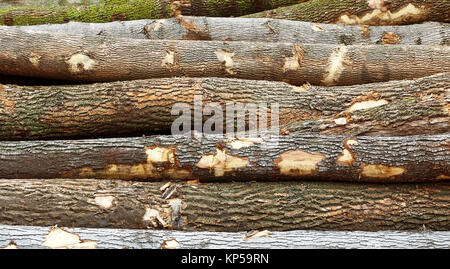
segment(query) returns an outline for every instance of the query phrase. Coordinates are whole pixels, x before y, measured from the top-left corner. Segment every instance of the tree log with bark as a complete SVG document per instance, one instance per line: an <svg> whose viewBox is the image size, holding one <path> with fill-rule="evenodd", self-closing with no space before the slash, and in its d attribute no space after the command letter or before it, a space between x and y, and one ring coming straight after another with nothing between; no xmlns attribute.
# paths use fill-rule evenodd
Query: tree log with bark
<svg viewBox="0 0 450 269"><path fill-rule="evenodd" d="M282 127L281 132L295 132L353 136L357 135L388 136L446 133L450 128L450 122L448 113L450 73L444 73L411 81L406 80L350 86L337 86L331 87L306 85L301 87L293 86L283 82L259 81L222 78L178 78L156 79L76 85L26 86L0 84L0 139L6 140L62 138L82 138L167 133L171 130L171 125L180 116L170 113L176 103L187 103L193 111L196 97L201 97L204 109L206 105L217 104L226 112L227 103L258 104L268 104L254 112L259 119L266 114L269 128L271 124L272 113L268 105L279 104L279 122ZM245 121L245 126L249 129L249 116ZM203 124L212 116L206 116L203 117Z"/></svg>
<svg viewBox="0 0 450 269"><path fill-rule="evenodd" d="M446 231L380 231L376 232L356 231L321 231L305 230L283 231L225 232L180 231L160 230L144 230L100 228L72 228L29 226L22 226L0 225L0 248L15 249L36 249L54 248L75 249L84 248L113 249L157 249L162 248L185 249L305 249L368 248L372 249L385 248L406 248L410 249L437 248L446 248L449 244L450 232ZM57 234L67 235L67 239L77 238L80 240L54 240ZM59 242L56 244L49 244L49 242Z"/></svg>
<svg viewBox="0 0 450 269"><path fill-rule="evenodd" d="M308 179L359 182L386 182L390 183L409 182L427 182L448 180L450 176L449 168L450 158L450 134L422 136L390 137L356 137L309 135L293 134L281 136L262 134L259 138L253 137L226 138L216 135L207 135L200 137L194 133L192 137L187 135L81 140L69 140L0 142L0 178L86 178L109 179L142 180L148 181L170 179L184 180L225 181L303 180Z"/></svg>
<svg viewBox="0 0 450 269"><path fill-rule="evenodd" d="M91 22L105 22L144 19L154 19L165 18L180 14L198 16L210 16L219 17L238 16L275 8L292 4L296 4L306 0L223 0L219 1L215 0L129 0L95 0L86 2L69 5L61 1L56 2L52 1L40 1L43 3L34 3L22 6L18 5L0 8L0 25L25 25L48 24L56 24L65 23L70 21Z"/></svg>
<svg viewBox="0 0 450 269"><path fill-rule="evenodd" d="M223 18L201 17L185 17L179 16L175 18L156 20L141 20L121 22L101 23L89 23L71 22L64 24L51 24L28 26L17 26L24 30L56 32L75 34L90 35L112 36L137 39L180 40L244 41L281 42L319 44L344 44L348 45L365 44L392 44L415 45L449 45L450 24L431 22L413 25L389 26L359 26L328 24L321 24L306 22L261 18Z"/></svg>
<svg viewBox="0 0 450 269"><path fill-rule="evenodd" d="M273 18L315 22L326 23L332 23L356 25L385 25L406 24L419 23L427 21L431 21L450 22L449 9L450 11L450 2L447 0L398 0L394 1L374 0L363 0L359 1L349 0L312 0L308 2L253 14L246 16L255 18L260 17L268 17Z"/></svg>
<svg viewBox="0 0 450 269"><path fill-rule="evenodd" d="M27 31L8 27L0 27L0 73L6 75L15 75L85 82L94 82L182 76L197 77L229 77L247 79L285 81L299 86L305 83L331 85L349 85L400 79L412 79L443 72L450 72L450 46L401 45L397 46L361 45L338 45L250 42L240 41L232 42L212 41L208 42L184 40L179 41L127 39L112 37L72 35L57 33Z"/></svg>
<svg viewBox="0 0 450 269"><path fill-rule="evenodd" d="M49 180L9 180L1 179L0 184L0 219L2 224L15 225L27 225L73 227L89 227L143 229L148 228L199 231L225 231L230 232L260 230L280 231L293 229L378 231L383 230L418 230L424 228L434 230L448 230L450 226L450 187L449 183L431 184L391 184L387 185L373 184L321 183L315 182L293 183L233 183L197 184L161 183L91 180L92 179L74 180L57 179Z"/></svg>

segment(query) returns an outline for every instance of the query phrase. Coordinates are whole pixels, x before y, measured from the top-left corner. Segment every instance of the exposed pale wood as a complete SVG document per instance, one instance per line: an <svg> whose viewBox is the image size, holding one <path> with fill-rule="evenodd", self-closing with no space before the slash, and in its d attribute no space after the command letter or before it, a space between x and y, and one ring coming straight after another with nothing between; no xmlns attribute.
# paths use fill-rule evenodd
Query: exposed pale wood
<svg viewBox="0 0 450 269"><path fill-rule="evenodd" d="M336 45L281 43L251 42L240 41L232 42L212 41L208 42L184 40L179 41L127 39L111 37L72 35L57 33L27 31L14 28L0 27L0 73L6 75L16 75L77 81L88 81L95 82L179 76L200 77L230 77L248 79L285 81L298 86L308 82L314 85L320 84L333 85L349 85L400 79L412 79L443 72L450 72L450 46L402 45L398 46L360 45Z"/></svg>
<svg viewBox="0 0 450 269"><path fill-rule="evenodd" d="M59 226L64 227L136 228L162 228L182 230L209 231L291 230L296 229L335 230L363 230L368 231L391 230L416 230L424 228L434 230L448 230L450 226L450 187L449 183L429 184L361 184L318 182L214 183L161 183L84 179L73 180L63 179L48 179L15 180L1 179L0 184L0 219L2 224L15 225Z"/></svg>
<svg viewBox="0 0 450 269"><path fill-rule="evenodd" d="M156 230L97 229L93 228L62 228L67 231L78 235L83 239L97 242L97 248L116 249L128 248L143 249L161 249L161 244L167 240L176 239L180 244L179 249L283 249L337 249L367 248L372 249L417 249L448 248L450 244L450 232L444 231L407 232L403 231L362 232L358 231L349 232L345 231L310 231L300 230L281 232L271 232L269 237L258 238L244 241L245 232L236 233L218 232L191 232ZM49 231L51 227L19 226L0 225L0 247L8 245L12 239L17 245L19 249L28 249L45 248L41 245L45 240L45 236Z"/></svg>
<svg viewBox="0 0 450 269"><path fill-rule="evenodd" d="M60 32L74 34L112 36L140 39L171 39L180 40L184 39L197 40L251 41L316 43L329 44L391 44L434 45L448 45L450 33L450 25L445 23L429 22L421 24L401 26L356 26L329 24L322 24L306 22L263 18L224 18L202 17L179 17L170 19L152 20L139 20L122 22L100 23L89 23L71 22L64 24L49 24L30 26L19 26L21 29L39 31ZM389 36L393 38L387 40Z"/></svg>
<svg viewBox="0 0 450 269"><path fill-rule="evenodd" d="M333 135L381 135L386 136L446 133L450 128L450 122L448 113L450 73L444 73L412 81L404 80L362 85L329 87L319 86L311 86L297 87L281 82L246 80L222 78L173 78L141 80L95 84L38 86L0 84L0 139L4 140L95 137L106 136L151 134L157 132L169 133L173 122L178 117L171 114L172 107L177 103L188 103L194 110L194 96L201 96L204 105L218 103L225 112L227 103L259 104L264 103L271 105L277 103L280 108L279 120L282 125L282 132L293 131ZM349 112L351 108L368 101L386 102L379 105ZM269 110L268 119L273 116ZM204 122L210 117L205 115Z"/></svg>
<svg viewBox="0 0 450 269"><path fill-rule="evenodd" d="M447 0L397 0L393 1L373 0L362 0L358 1L350 0L312 0L308 2L249 15L247 17L266 17L304 21L328 23L358 24L375 25L382 25L405 24L418 23L426 21L433 21L450 22L450 18L448 10L450 10L450 2Z"/></svg>

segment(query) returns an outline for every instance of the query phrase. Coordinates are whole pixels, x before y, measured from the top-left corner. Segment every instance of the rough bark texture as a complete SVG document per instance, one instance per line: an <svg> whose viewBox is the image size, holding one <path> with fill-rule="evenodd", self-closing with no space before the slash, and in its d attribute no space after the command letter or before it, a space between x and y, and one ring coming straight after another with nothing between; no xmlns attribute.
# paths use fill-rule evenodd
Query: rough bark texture
<svg viewBox="0 0 450 269"><path fill-rule="evenodd" d="M175 103L188 103L194 110L194 96L202 97L203 105L217 103L225 113L227 103L260 104L279 104L279 121L282 127L281 131L317 133L331 135L378 135L387 136L446 133L450 128L450 119L448 114L450 73L444 73L411 81L404 80L353 86L337 86L333 87L315 86L296 87L283 82L278 82L217 78L178 78L139 80L132 81L74 85L32 86L0 85L0 139L7 140L59 138L84 138L105 136L154 134L158 132L170 133L172 123L180 116L170 114ZM272 117L271 110L264 109L269 121L268 126ZM204 115L203 123L211 117ZM245 119L247 128L249 120ZM257 112L260 119L262 114Z"/></svg>
<svg viewBox="0 0 450 269"><path fill-rule="evenodd" d="M25 30L56 32L89 35L113 36L138 39L199 40L230 41L297 42L316 44L380 44L449 45L450 28L449 24L434 22L413 25L399 26L356 26L329 24L319 24L306 22L260 18L222 18L200 17L178 17L169 19L157 20L141 20L122 22L100 23L89 23L71 22L64 24L52 24L29 26L17 26Z"/></svg>
<svg viewBox="0 0 450 269"><path fill-rule="evenodd" d="M246 17L264 17L326 23L373 25L385 25L418 23L426 21L431 21L450 22L450 18L448 10L450 10L450 2L447 0L398 0L394 1L372 0L363 0L359 1L349 0L312 0L308 2L249 15Z"/></svg>
<svg viewBox="0 0 450 269"><path fill-rule="evenodd" d="M364 232L360 231L309 231L301 230L278 232L270 232L270 236L245 240L246 232L233 233L225 232L197 232L153 230L108 229L90 228L62 228L63 230L79 236L83 240L96 242L96 249L121 249L125 248L132 249L159 249L167 240L176 240L179 244L178 249L314 249L351 249L358 248L381 249L413 249L448 248L450 244L450 232L444 231L427 231L419 232L397 231ZM49 233L52 227L19 226L0 225L0 247L11 246L11 241L20 249L30 249L47 248L41 245L46 241L45 235Z"/></svg>
<svg viewBox="0 0 450 269"><path fill-rule="evenodd" d="M360 45L337 45L253 42L238 41L234 42L210 41L211 42L183 40L179 41L126 39L113 37L70 35L58 33L36 32L0 27L0 73L7 75L18 75L65 80L94 82L179 76L202 77L229 77L262 80L280 80L299 85L306 83L332 85L349 85L400 79L412 79L443 72L450 72L450 46L402 45L398 46Z"/></svg>
<svg viewBox="0 0 450 269"><path fill-rule="evenodd" d="M0 3L0 7L8 7L29 6L49 6L53 7L62 6L78 6L96 4L103 0L1 0Z"/></svg>
<svg viewBox="0 0 450 269"><path fill-rule="evenodd" d="M90 1L83 3L64 4L64 3L52 1L47 5L41 5L48 1L35 2L30 5L7 7L0 7L0 25L22 25L53 24L64 23L69 21L92 22L105 22L144 19L153 19L166 18L174 15L181 14L197 16L215 16L219 17L238 16L298 3L305 0L223 0L219 1L215 0L136 0L99 0L97 1Z"/></svg>
<svg viewBox="0 0 450 269"><path fill-rule="evenodd" d="M197 136L159 136L132 138L77 140L0 142L0 178L93 178L139 180L159 180L166 179L218 181L233 180L240 181L289 179L294 180L310 179L361 182L425 182L447 180L450 175L449 167L450 159L449 134L441 135L397 137L356 137L307 135L293 134L283 136L270 136L264 135L260 138L225 139L221 136L208 135L201 138Z"/></svg>
<svg viewBox="0 0 450 269"><path fill-rule="evenodd" d="M259 183L173 184L167 187L167 183L153 183L120 181L76 180L52 179L54 180L0 180L0 219L2 224L15 225L27 225L71 227L132 228L149 228L206 231L232 231L312 229L317 230L364 230L368 231L391 230L418 230L424 228L434 230L448 230L450 226L450 187L449 183L433 184L393 184L389 185L328 183L309 182L301 183Z"/></svg>

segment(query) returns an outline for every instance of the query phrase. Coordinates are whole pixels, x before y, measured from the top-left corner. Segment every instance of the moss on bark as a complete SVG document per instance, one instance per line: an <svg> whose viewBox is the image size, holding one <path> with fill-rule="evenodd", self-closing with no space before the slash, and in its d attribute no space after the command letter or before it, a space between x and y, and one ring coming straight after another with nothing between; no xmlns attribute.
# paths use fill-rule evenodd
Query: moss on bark
<svg viewBox="0 0 450 269"><path fill-rule="evenodd" d="M239 16L260 11L298 3L298 0L227 0L223 1L213 0L193 0L189 1L159 0L102 0L97 3L88 1L80 4L61 4L57 5L50 1L48 6L35 6L25 5L0 8L0 25L21 25L54 24L63 23L71 21L86 22L106 22L120 20L155 19L165 18L175 15L175 10L179 10L183 15L210 16Z"/></svg>

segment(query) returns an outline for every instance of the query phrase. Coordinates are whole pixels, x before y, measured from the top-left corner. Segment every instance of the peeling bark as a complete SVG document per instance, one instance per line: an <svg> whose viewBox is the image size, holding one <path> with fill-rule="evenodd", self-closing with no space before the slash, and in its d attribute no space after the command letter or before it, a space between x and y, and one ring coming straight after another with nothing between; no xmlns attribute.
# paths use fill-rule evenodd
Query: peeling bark
<svg viewBox="0 0 450 269"><path fill-rule="evenodd" d="M449 168L450 158L449 134L424 136L388 137L358 137L303 135L295 133L285 136L264 136L260 139L246 140L242 137L234 139L210 135L202 138L185 136L154 136L150 137L79 140L0 142L0 178L88 178L138 180L152 181L166 179L216 181L234 180L238 181L297 180L313 179L358 182L386 182L390 183L409 182L426 182L447 180L450 176Z"/></svg>
<svg viewBox="0 0 450 269"><path fill-rule="evenodd" d="M342 45L246 42L242 41L230 42L212 41L208 42L198 41L171 41L124 39L112 37L69 35L58 33L36 32L0 27L0 73L7 75L14 75L87 82L94 82L182 76L197 77L228 77L248 79L285 81L299 86L305 83L332 85L349 85L400 79L412 79L443 72L449 72L450 46L434 46L414 45L404 46L352 45L348 46Z"/></svg>
<svg viewBox="0 0 450 269"><path fill-rule="evenodd" d="M176 103L188 103L194 110L194 96L201 96L204 105L215 103L219 104L225 113L227 103L258 104L262 103L279 104L279 121L282 127L282 133L289 132L315 133L331 135L348 135L392 136L445 133L450 129L448 113L450 73L444 73L411 81L405 80L362 85L329 87L308 85L298 87L282 82L259 81L221 78L182 78L156 79L77 85L27 86L0 84L0 139L7 140L59 138L84 138L104 136L135 135L170 132L172 123L179 117L170 113ZM271 112L267 110L268 126L270 126ZM207 121L209 116L204 116L203 122ZM247 130L249 126L249 119L246 119ZM224 122L223 130L227 130Z"/></svg>
<svg viewBox="0 0 450 269"><path fill-rule="evenodd" d="M450 22L448 10L450 10L450 2L446 0L398 0L394 1L372 0L363 0L359 1L349 0L312 0L308 2L253 14L245 17L268 17L273 18L315 22L326 23L332 23L358 25L390 25L420 23L426 21L431 21Z"/></svg>
<svg viewBox="0 0 450 269"><path fill-rule="evenodd" d="M40 1L44 3L22 3L20 2L13 6L5 7L0 5L0 25L21 25L54 24L63 23L71 21L90 22L104 22L143 19L154 19L165 18L180 14L198 16L208 16L221 17L238 16L275 8L292 4L296 4L305 0L197 0L132 0L128 1L118 0L95 0L75 3L70 5L65 4L61 1L56 2Z"/></svg>
<svg viewBox="0 0 450 269"><path fill-rule="evenodd" d="M432 230L448 230L450 226L450 212L449 207L450 187L448 183L434 184L395 184L387 185L307 182L303 183L285 183L172 184L169 188L161 189L166 183L148 183L140 182L54 179L50 180L9 180L1 179L0 184L0 219L2 224L52 226L56 224L60 227L89 227L143 229L170 229L194 231L226 231L230 232L260 230L279 231L297 229L330 230L360 230L369 231L392 230L417 230L425 228ZM98 205L95 200L100 194L115 197L112 206L106 209ZM14 240L21 247L20 239L1 236L1 240ZM260 240L247 236L247 241L241 238L243 244ZM83 240L98 241L84 235L76 235ZM181 238L175 238L183 245ZM148 218L149 211L154 213Z"/></svg>
<svg viewBox="0 0 450 269"><path fill-rule="evenodd" d="M433 22L413 25L399 26L358 26L327 24L320 24L307 22L261 18L222 18L200 17L178 17L169 19L153 20L142 20L122 22L100 23L86 23L72 22L64 24L49 24L33 26L19 26L24 30L42 31L89 35L113 36L125 38L167 40L198 40L233 41L290 42L294 43L299 42L313 44L344 44L348 45L359 44L392 44L415 45L449 45L450 28L448 24Z"/></svg>

